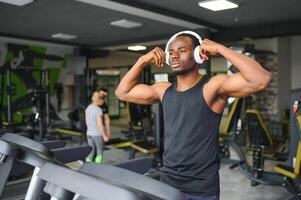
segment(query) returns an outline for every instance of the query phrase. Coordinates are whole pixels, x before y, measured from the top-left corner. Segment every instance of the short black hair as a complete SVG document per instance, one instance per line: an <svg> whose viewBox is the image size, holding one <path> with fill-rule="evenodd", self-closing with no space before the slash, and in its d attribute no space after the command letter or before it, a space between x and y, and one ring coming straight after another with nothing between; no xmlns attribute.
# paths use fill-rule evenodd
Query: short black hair
<svg viewBox="0 0 301 200"><path fill-rule="evenodd" d="M191 39L193 43L193 49L198 46L200 45L200 43L198 39L198 38L193 35L185 33L179 35L176 37L182 36L183 37L187 37Z"/></svg>

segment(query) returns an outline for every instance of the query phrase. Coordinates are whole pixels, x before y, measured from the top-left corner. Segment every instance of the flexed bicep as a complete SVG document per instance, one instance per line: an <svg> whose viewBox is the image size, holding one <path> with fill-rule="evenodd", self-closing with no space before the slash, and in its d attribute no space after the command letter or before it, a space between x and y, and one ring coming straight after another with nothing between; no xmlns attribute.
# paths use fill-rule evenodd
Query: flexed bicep
<svg viewBox="0 0 301 200"><path fill-rule="evenodd" d="M158 67L163 67L164 65L165 55L162 49L157 47L152 50L146 54L140 57L135 64L123 77L115 91L115 95L122 100L136 103L149 104L156 102L159 100L158 96L156 92L153 87L143 84L138 84L140 75L146 64L154 63Z"/></svg>
<svg viewBox="0 0 301 200"><path fill-rule="evenodd" d="M171 84L170 82L160 82L152 85L140 84L139 84L132 88L132 90L127 93L127 94L123 96L121 100L134 103L141 104L149 105L152 104L162 101L163 96L166 90Z"/></svg>
<svg viewBox="0 0 301 200"><path fill-rule="evenodd" d="M236 74L229 76L224 76L220 86L219 93L229 96L234 97L245 97L251 95L251 94L256 92L259 91L257 86L255 86L250 82L245 79L240 73L236 73Z"/></svg>
<svg viewBox="0 0 301 200"><path fill-rule="evenodd" d="M123 96L121 100L133 103L149 105L160 101L159 97L155 89L151 86L144 84L138 84L132 88L127 94Z"/></svg>

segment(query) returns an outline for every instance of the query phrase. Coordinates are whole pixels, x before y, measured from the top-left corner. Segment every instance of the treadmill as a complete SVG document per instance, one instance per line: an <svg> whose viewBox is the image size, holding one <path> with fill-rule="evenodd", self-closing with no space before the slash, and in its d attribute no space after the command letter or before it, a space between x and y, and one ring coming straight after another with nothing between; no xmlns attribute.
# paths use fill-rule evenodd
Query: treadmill
<svg viewBox="0 0 301 200"><path fill-rule="evenodd" d="M49 194L51 200L71 200L75 199L100 200L105 200L109 199L118 200L183 200L185 196L180 191L168 185L153 179L131 171L114 166L94 164L85 165L78 171L70 169L60 162L53 158L53 154L48 148L37 142L21 136L13 134L6 134L0 138L0 198L13 162L15 161L24 162L36 167L32 177L31 182L26 195L25 200L36 200L40 199L43 192Z"/></svg>

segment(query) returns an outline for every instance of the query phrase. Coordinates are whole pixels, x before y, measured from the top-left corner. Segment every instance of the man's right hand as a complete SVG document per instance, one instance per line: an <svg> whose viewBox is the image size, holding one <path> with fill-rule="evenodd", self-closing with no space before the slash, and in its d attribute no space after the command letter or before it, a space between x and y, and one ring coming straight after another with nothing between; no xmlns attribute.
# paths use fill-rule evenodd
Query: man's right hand
<svg viewBox="0 0 301 200"><path fill-rule="evenodd" d="M139 84L140 75L143 70L144 66L151 63L155 63L156 67L162 67L165 60L165 56L163 50L157 47L141 57L138 60L124 76L120 82L115 92L116 95L120 100L134 103L148 105L160 102L161 94L168 86L166 84L164 85L165 89L161 89L163 88L162 84L146 85L148 84ZM160 97L159 95L160 92Z"/></svg>
<svg viewBox="0 0 301 200"><path fill-rule="evenodd" d="M158 67L163 67L165 60L165 54L163 50L161 48L157 47L155 48L146 54L140 57L139 59L145 63L153 63Z"/></svg>

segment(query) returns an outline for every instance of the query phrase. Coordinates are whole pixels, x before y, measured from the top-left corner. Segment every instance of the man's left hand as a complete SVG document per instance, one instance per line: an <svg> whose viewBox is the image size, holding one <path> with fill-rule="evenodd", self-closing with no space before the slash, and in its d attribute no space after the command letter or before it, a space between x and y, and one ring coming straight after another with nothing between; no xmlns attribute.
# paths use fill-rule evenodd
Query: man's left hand
<svg viewBox="0 0 301 200"><path fill-rule="evenodd" d="M200 44L200 54L203 60L209 60L209 56L212 55L217 55L219 52L219 50L218 50L222 45L213 41L208 39L205 39L202 42L201 46Z"/></svg>

